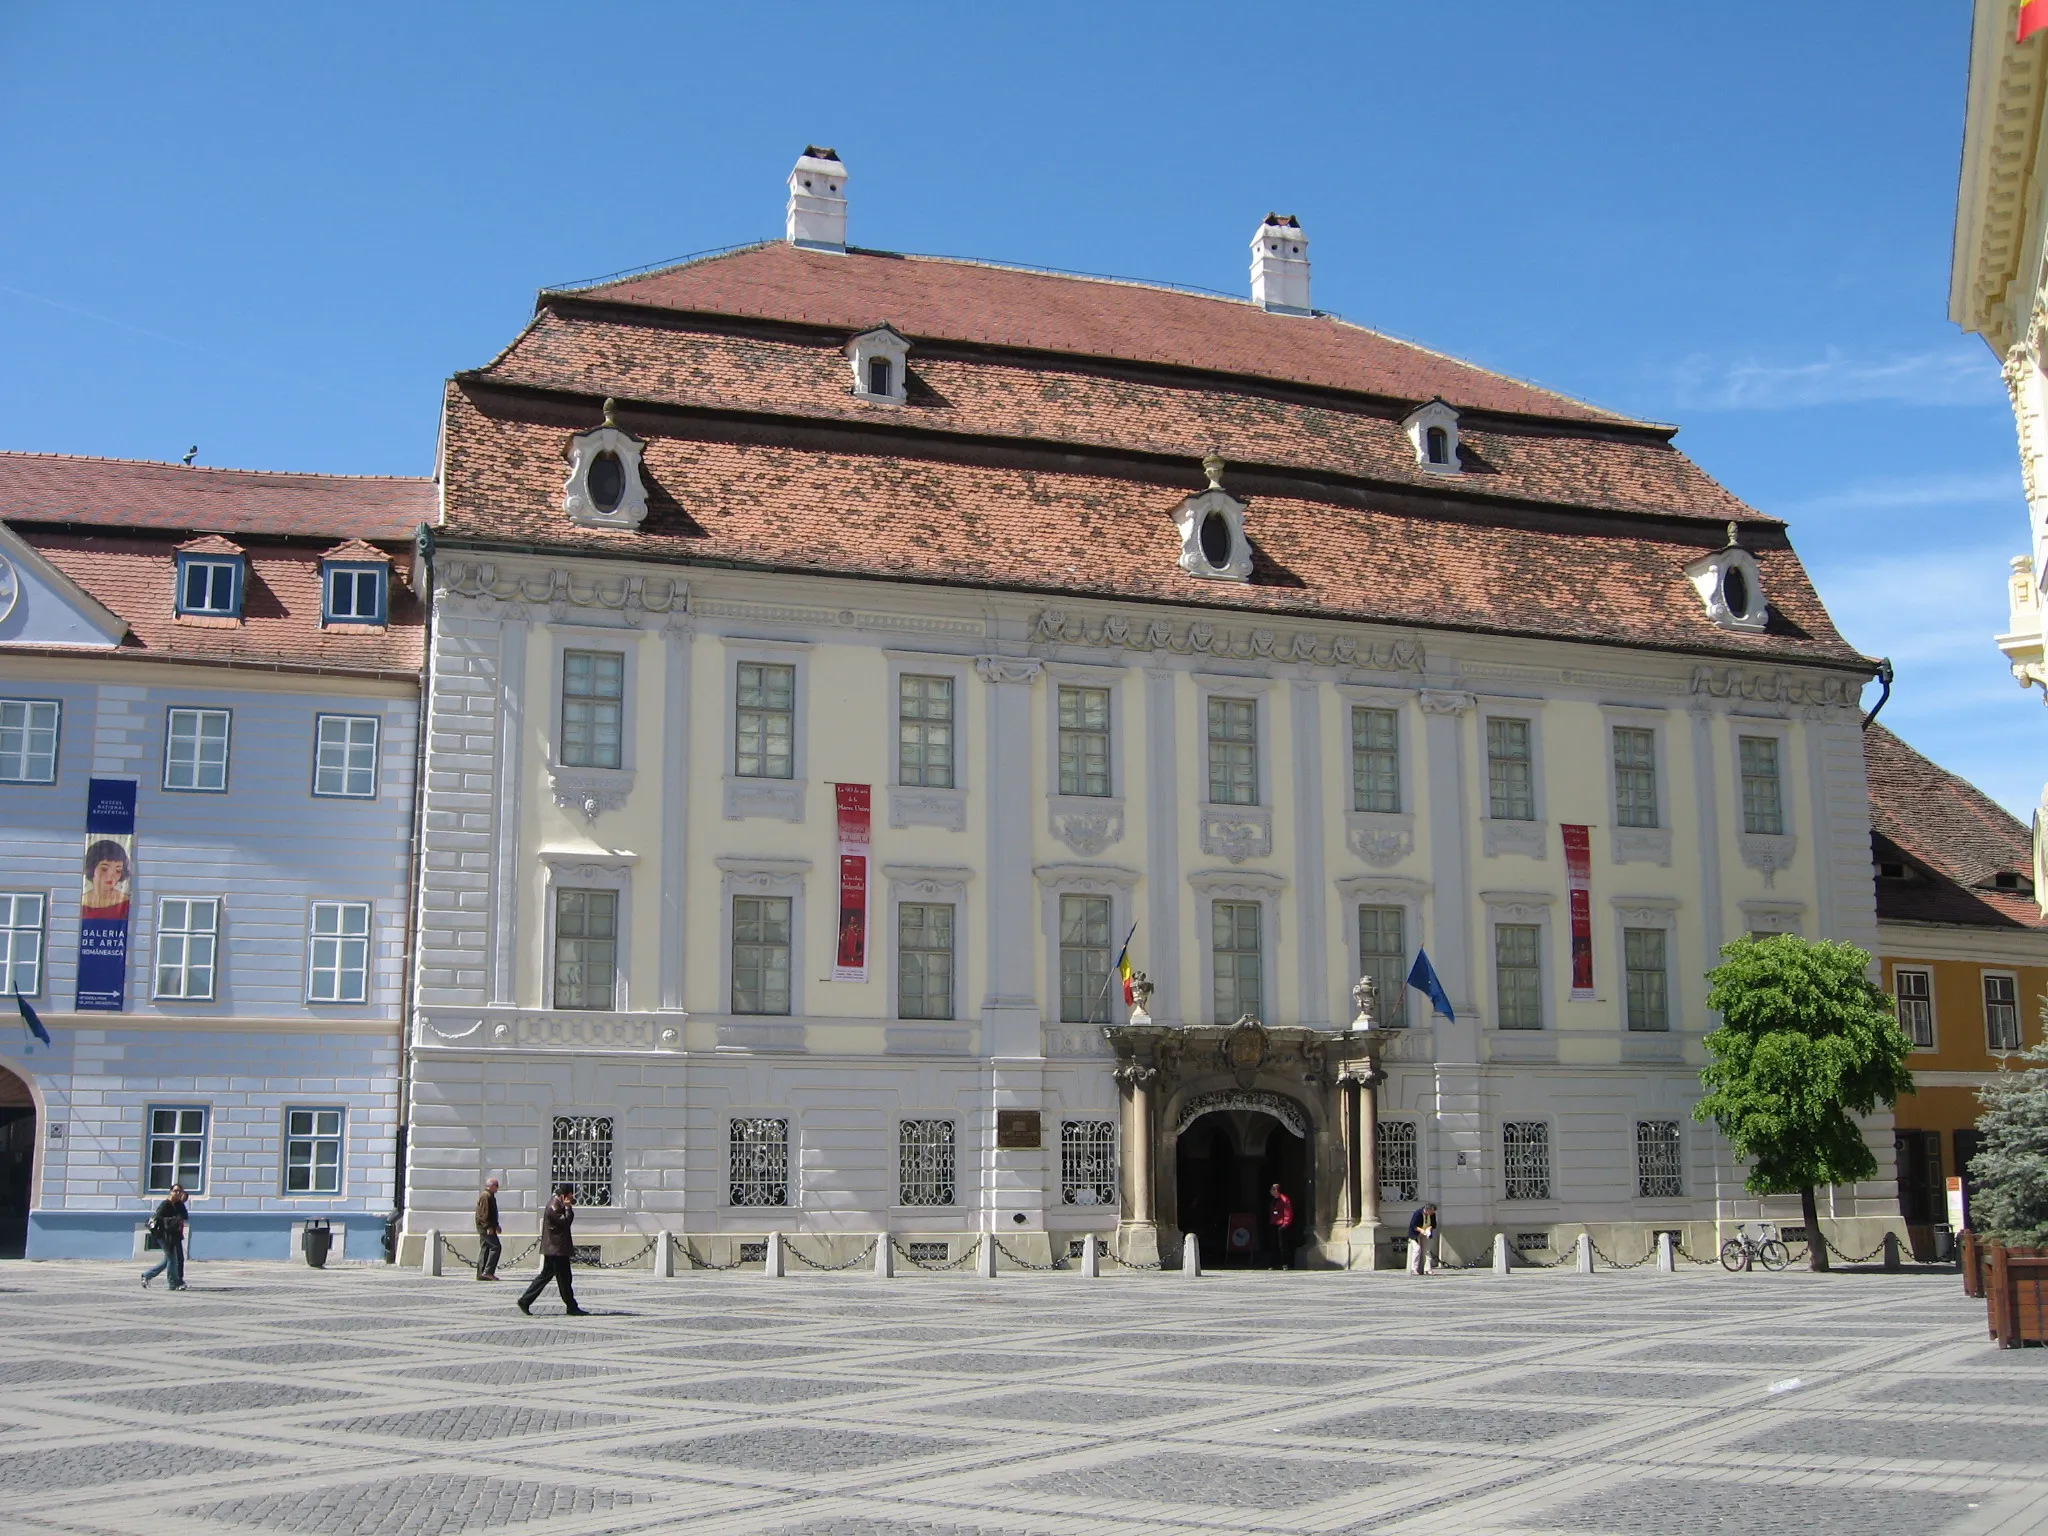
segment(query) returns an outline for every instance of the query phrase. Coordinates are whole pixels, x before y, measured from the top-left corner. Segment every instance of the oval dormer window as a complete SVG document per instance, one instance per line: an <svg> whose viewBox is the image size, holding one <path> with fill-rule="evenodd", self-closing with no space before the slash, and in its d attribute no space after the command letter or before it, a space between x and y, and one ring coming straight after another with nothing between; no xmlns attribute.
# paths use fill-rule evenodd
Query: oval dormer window
<svg viewBox="0 0 2048 1536"><path fill-rule="evenodd" d="M1202 521L1199 537L1201 552L1211 566L1220 569L1229 563L1231 552L1231 532L1227 518L1221 512L1210 512Z"/></svg>
<svg viewBox="0 0 2048 1536"><path fill-rule="evenodd" d="M1750 599L1749 585L1744 571L1738 566L1731 566L1724 575L1722 585L1723 600L1730 614L1737 619L1749 617Z"/></svg>
<svg viewBox="0 0 2048 1536"><path fill-rule="evenodd" d="M614 451L606 450L597 454L591 462L587 476L588 493L591 503L600 513L609 514L617 510L625 496L625 469L619 456Z"/></svg>

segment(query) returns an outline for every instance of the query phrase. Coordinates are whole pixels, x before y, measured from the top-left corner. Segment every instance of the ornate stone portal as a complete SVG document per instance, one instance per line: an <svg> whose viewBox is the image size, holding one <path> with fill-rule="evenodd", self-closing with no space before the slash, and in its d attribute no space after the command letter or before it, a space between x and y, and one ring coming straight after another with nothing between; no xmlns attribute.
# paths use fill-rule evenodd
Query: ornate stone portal
<svg viewBox="0 0 2048 1536"><path fill-rule="evenodd" d="M1159 1026L1142 1017L1103 1030L1118 1061L1113 1074L1122 1092L1122 1214L1117 1251L1129 1263L1150 1264L1181 1249L1176 1154L1178 1138L1208 1112L1247 1111L1270 1116L1308 1145L1308 1190L1297 1219L1305 1224L1303 1250L1312 1262L1339 1267L1372 1267L1378 1226L1377 1089L1384 1078L1379 1059L1387 1034L1374 1026L1371 994L1360 998L1360 1018L1350 1030L1327 1031L1298 1026L1268 1026L1248 1015L1229 1026Z"/></svg>

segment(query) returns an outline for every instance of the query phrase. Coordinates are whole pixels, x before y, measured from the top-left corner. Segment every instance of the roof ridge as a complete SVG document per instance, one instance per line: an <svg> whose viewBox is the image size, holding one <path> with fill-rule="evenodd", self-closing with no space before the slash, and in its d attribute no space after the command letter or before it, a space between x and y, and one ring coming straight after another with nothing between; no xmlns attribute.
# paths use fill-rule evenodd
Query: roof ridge
<svg viewBox="0 0 2048 1536"><path fill-rule="evenodd" d="M0 458L27 459L106 464L123 464L211 474L262 476L288 478L432 484L434 476L387 475L313 471L256 469L230 466L189 465L176 461L163 461L113 456L62 453L0 448Z"/></svg>

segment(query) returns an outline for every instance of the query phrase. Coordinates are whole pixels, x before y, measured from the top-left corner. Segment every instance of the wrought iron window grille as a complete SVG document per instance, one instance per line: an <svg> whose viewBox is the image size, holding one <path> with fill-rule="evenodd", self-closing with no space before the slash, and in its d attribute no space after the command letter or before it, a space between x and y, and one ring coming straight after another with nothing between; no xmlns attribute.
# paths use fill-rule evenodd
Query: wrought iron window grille
<svg viewBox="0 0 2048 1536"><path fill-rule="evenodd" d="M748 1118L731 1120L729 1128L729 1203L736 1207L783 1207L788 1205L788 1120L781 1118Z"/></svg>
<svg viewBox="0 0 2048 1536"><path fill-rule="evenodd" d="M552 1130L550 1186L570 1185L578 1206L607 1207L613 1205L613 1118L609 1116L554 1116Z"/></svg>

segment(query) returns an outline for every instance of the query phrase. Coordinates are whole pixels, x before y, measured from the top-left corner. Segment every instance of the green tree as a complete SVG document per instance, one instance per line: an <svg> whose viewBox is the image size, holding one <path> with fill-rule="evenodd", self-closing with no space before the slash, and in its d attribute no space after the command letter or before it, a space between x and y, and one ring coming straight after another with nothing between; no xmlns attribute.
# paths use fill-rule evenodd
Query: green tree
<svg viewBox="0 0 2048 1536"><path fill-rule="evenodd" d="M1969 1211L1972 1225L2012 1247L2048 1246L2048 1040L2023 1053L2022 1060L2032 1064L2027 1070L1999 1072L1979 1093L1986 1112L1977 1121L1984 1143L1969 1165L1973 1181ZM2048 1024L2048 1006L2043 1007L2044 1024Z"/></svg>
<svg viewBox="0 0 2048 1536"><path fill-rule="evenodd" d="M1764 939L1740 938L1721 948L1722 964L1709 973L1708 1005L1724 1023L1704 1039L1712 1060L1700 1075L1707 1093L1694 1109L1695 1120L1713 1121L1751 1168L1744 1188L1758 1195L1800 1194L1812 1269L1830 1267L1817 1213L1816 1187L1861 1181L1875 1175L1878 1166L1853 1115L1867 1115L1913 1088L1905 1063L1909 1047L1888 995L1868 979L1870 955L1852 944L1782 935Z"/></svg>

